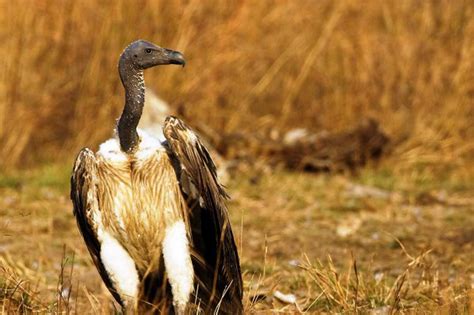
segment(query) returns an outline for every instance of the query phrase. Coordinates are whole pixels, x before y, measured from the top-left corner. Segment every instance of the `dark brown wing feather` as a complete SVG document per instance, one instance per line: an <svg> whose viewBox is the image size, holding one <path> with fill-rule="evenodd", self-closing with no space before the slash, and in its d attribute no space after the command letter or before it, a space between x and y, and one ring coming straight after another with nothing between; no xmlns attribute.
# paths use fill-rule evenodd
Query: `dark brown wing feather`
<svg viewBox="0 0 474 315"><path fill-rule="evenodd" d="M97 188L97 164L94 153L90 150L84 147L77 156L74 166L71 178L71 190L70 197L74 207L73 211L76 218L79 229L83 237L94 263L107 287L117 302L124 306L119 295L115 289L111 280L108 276L104 266L101 261L100 256L100 243L97 237L97 226L93 219L94 212L99 212Z"/></svg>
<svg viewBox="0 0 474 315"><path fill-rule="evenodd" d="M228 196L217 180L216 168L207 150L203 145L196 134L178 118L170 116L166 119L163 130L171 152L172 158L177 164L177 171L183 193L186 197L191 211L189 219L191 226L193 249L193 261L198 287L195 291L201 305L206 309L205 313L218 309L219 313L230 314L241 314L243 310L242 303L243 287L238 254L227 211L225 200Z"/></svg>

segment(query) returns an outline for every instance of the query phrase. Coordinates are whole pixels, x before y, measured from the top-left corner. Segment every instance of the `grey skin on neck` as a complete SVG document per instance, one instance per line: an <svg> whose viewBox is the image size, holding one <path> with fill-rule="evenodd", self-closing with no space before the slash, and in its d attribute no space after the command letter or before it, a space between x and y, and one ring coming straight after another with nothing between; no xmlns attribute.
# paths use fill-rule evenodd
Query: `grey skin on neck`
<svg viewBox="0 0 474 315"><path fill-rule="evenodd" d="M179 52L160 47L154 44L144 40L137 40L129 45L124 51L120 57L119 64L119 72L121 80L125 90L125 105L117 127L121 150L126 153L134 153L138 147L140 140L137 131L137 127L142 114L145 97L145 88L143 74L143 70L156 66L173 64L185 66L184 56Z"/></svg>
<svg viewBox="0 0 474 315"><path fill-rule="evenodd" d="M125 153L132 153L138 147L139 141L139 137L137 131L137 127L143 111L145 96L145 87L144 83L143 70L139 69L136 69L130 57L123 54L120 59L119 64L119 72L121 80L125 90L125 105L117 127L121 148Z"/></svg>

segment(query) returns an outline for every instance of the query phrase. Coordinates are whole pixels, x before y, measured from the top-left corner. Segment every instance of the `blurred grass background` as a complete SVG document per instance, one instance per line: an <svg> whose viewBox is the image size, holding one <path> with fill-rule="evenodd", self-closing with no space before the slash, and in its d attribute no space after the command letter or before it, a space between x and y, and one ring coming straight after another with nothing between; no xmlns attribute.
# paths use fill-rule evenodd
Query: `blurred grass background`
<svg viewBox="0 0 474 315"><path fill-rule="evenodd" d="M133 40L143 38L184 52L188 62L185 70L167 67L146 72L147 85L181 111L188 121L198 121L221 133L241 130L256 132L269 126L283 131L296 127L305 127L311 130L342 130L368 116L376 118L393 140L394 146L390 168L404 173L423 172L435 175L453 171L462 180L473 174L474 140L474 3L468 0L420 1L413 0L367 1L300 0L296 1L243 0L235 1L99 1L2 0L0 14L0 150L0 164L3 170L46 162L71 161L80 147L96 145L110 136L123 103L123 94L117 72L117 59L124 47Z"/></svg>

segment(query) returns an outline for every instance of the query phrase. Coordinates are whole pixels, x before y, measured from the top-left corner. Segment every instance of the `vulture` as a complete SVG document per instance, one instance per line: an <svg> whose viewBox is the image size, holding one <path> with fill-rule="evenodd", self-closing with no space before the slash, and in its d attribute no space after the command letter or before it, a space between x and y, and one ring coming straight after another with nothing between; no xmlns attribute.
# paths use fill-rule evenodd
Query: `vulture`
<svg viewBox="0 0 474 315"><path fill-rule="evenodd" d="M225 202L228 196L223 186L219 183L214 162L197 134L180 119L169 115L165 120L162 135L154 136L137 128L143 110L145 97L144 70L155 66L173 64L185 66L184 56L179 52L163 48L144 40L138 40L126 47L119 59L118 68L121 81L125 91L125 104L117 125L115 137L101 144L97 153L85 147L80 151L75 161L71 178L71 199L77 224L94 263L104 283L114 298L121 306L125 314L243 314L242 298L243 287L238 254Z"/></svg>

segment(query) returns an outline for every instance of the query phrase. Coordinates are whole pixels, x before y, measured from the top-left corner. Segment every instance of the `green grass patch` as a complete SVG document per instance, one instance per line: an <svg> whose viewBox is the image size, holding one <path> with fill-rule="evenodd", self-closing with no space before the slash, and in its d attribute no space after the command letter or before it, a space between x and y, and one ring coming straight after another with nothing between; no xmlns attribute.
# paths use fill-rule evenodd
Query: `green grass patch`
<svg viewBox="0 0 474 315"><path fill-rule="evenodd" d="M59 163L55 164L46 164L42 166L31 169L10 171L0 174L0 188L7 188L16 189L25 188L32 189L47 188L62 191L67 191L69 188L69 180L72 166L66 164Z"/></svg>

